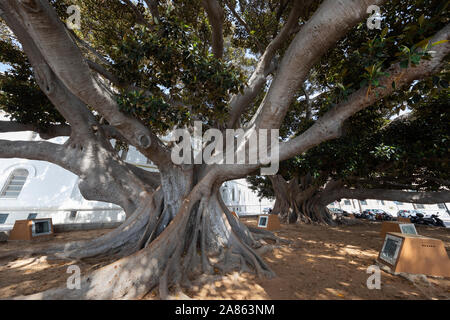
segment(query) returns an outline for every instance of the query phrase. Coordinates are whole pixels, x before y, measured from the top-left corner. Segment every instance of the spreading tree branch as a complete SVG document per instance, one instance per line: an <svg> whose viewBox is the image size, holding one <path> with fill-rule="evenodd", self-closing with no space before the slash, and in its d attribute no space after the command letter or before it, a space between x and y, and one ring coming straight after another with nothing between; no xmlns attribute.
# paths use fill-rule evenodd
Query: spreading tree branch
<svg viewBox="0 0 450 320"><path fill-rule="evenodd" d="M267 94L250 124L260 128L268 129L279 128L299 88L303 84L313 65L340 39L353 27L367 16L367 8L371 5L381 5L386 0L345 0L339 1L325 0L314 14L302 28L291 43L282 60L276 76Z"/></svg>
<svg viewBox="0 0 450 320"><path fill-rule="evenodd" d="M17 158L46 161L56 164L74 173L81 173L73 164L73 157L70 150L69 150L63 145L52 143L45 141L20 141L0 140L0 158Z"/></svg>
<svg viewBox="0 0 450 320"><path fill-rule="evenodd" d="M12 30L16 33L18 27L11 21L18 20L24 21L23 25L27 34L34 42L39 44L39 50L56 76L70 91L87 105L91 106L102 114L111 125L117 128L124 137L157 165L167 165L170 159L170 153L157 136L136 119L125 114L120 111L114 96L97 82L90 72L89 66L54 10L46 0L32 0L25 2L19 2L11 0L0 2L0 8L3 12L5 17L9 17L12 19L5 19ZM29 42L25 37L17 36L23 44Z"/></svg>
<svg viewBox="0 0 450 320"><path fill-rule="evenodd" d="M41 137L46 140L62 136L70 136L71 132L70 126L66 125L51 125L44 128L38 126L34 124L24 124L12 121L0 121L0 133L15 132L19 132L30 131L38 133Z"/></svg>
<svg viewBox="0 0 450 320"><path fill-rule="evenodd" d="M278 35L271 41L258 61L255 70L249 80L248 85L244 90L243 94L239 94L232 97L230 101L230 114L227 126L229 128L235 128L240 117L251 105L251 104L261 91L266 83L268 75L275 70L276 65L272 63L276 53L290 36L293 26L297 25L301 10L300 2L296 2L293 7L286 23Z"/></svg>
<svg viewBox="0 0 450 320"><path fill-rule="evenodd" d="M90 52L94 55L101 61L105 64L110 64L110 62L102 55L98 52L88 43L82 39L78 37L74 31L66 28L74 40L81 46Z"/></svg>
<svg viewBox="0 0 450 320"><path fill-rule="evenodd" d="M342 134L341 129L344 122L353 115L367 107L372 105L384 97L391 95L397 89L401 89L415 80L425 78L437 72L443 67L446 57L450 51L450 43L448 41L435 46L429 60L422 60L418 66L410 66L406 70L401 68L399 63L392 65L388 71L389 75L380 79L380 87L371 90L367 87L361 89L349 96L347 100L334 107L323 116L310 128L305 132L296 138L284 143L280 146L280 162L302 153L311 148L327 140L338 138ZM447 25L430 40L431 43L450 39L450 25Z"/></svg>
<svg viewBox="0 0 450 320"><path fill-rule="evenodd" d="M96 63L96 62L86 59L86 61L88 65L91 69L92 70L96 72L115 85L120 88L124 88L124 84L120 81L120 79L113 74L107 70L101 65Z"/></svg>
<svg viewBox="0 0 450 320"><path fill-rule="evenodd" d="M51 125L43 127L32 124L23 124L18 122L10 121L0 121L0 133L15 132L19 132L30 131L38 133L42 139L48 140L57 137L70 136L72 132L71 126L62 124L60 125ZM126 141L124 137L118 132L116 128L108 125L101 125L100 127L108 138L117 140Z"/></svg>

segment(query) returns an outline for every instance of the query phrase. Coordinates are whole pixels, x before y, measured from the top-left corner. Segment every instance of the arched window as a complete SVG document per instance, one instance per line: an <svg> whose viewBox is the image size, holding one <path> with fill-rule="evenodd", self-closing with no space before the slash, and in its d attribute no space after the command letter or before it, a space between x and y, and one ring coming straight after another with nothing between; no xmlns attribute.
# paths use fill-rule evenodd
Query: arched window
<svg viewBox="0 0 450 320"><path fill-rule="evenodd" d="M29 173L28 170L24 169L17 169L12 172L7 181L1 193L0 198L3 198L16 199L19 195L25 183Z"/></svg>

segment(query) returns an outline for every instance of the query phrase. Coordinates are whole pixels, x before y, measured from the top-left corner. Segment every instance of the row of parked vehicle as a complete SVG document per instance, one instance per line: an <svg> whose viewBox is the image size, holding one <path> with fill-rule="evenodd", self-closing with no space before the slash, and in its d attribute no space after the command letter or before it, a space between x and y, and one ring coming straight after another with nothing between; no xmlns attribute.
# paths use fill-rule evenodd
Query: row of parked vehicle
<svg viewBox="0 0 450 320"><path fill-rule="evenodd" d="M427 216L425 213L418 210L400 210L397 215L401 217L410 218L411 222L417 224L425 225L436 226L446 227L445 223L439 218L439 214L432 214Z"/></svg>
<svg viewBox="0 0 450 320"><path fill-rule="evenodd" d="M439 218L438 214L427 215L423 212L418 210L399 210L396 217L402 217L411 219L411 223L423 225L436 226L446 227L443 221ZM352 213L356 218L365 219L373 221L392 221L397 219L394 216L387 212L383 210L379 209L365 209L362 213L358 212L354 212ZM341 209L335 208L331 208L330 211L339 216L349 216L351 213Z"/></svg>
<svg viewBox="0 0 450 320"><path fill-rule="evenodd" d="M390 221L395 220L393 216L385 211L380 209L367 209L360 213L355 213L355 217L374 221Z"/></svg>

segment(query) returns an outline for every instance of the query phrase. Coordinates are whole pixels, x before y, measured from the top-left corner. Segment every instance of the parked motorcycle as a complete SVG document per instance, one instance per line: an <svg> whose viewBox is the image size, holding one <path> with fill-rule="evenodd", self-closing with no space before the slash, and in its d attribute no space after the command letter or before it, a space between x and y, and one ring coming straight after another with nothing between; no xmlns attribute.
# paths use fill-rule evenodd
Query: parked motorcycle
<svg viewBox="0 0 450 320"><path fill-rule="evenodd" d="M424 225L428 225L427 221L424 219L424 215L421 213L416 213L416 215L410 217L412 223L417 224Z"/></svg>
<svg viewBox="0 0 450 320"><path fill-rule="evenodd" d="M420 213L416 213L416 215L415 216L411 216L411 222L415 224L425 225L429 226L433 226L446 227L444 223L438 216L434 214L429 217L424 217L424 214Z"/></svg>
<svg viewBox="0 0 450 320"><path fill-rule="evenodd" d="M425 218L425 220L429 221L431 225L436 226L442 227L446 227L444 223L438 216L439 215L432 214L430 218Z"/></svg>

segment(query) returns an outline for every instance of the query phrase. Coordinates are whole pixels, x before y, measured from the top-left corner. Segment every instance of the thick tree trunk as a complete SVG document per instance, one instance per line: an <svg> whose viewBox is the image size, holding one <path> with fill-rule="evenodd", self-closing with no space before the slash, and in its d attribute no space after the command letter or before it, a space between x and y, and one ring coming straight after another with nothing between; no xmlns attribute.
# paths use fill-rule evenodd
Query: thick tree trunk
<svg viewBox="0 0 450 320"><path fill-rule="evenodd" d="M194 167L179 167L168 165L159 169L161 186L154 191L146 179L137 176L143 172L138 172L123 162L104 137L99 134L98 139L89 136L84 140L77 137L69 139L64 147L76 154L75 161L68 167L80 176L80 189L84 197L94 200L106 201L119 204L125 209L128 218L119 228L97 239L75 242L54 247L49 253L62 258L80 259L115 255L119 260L84 277L81 290L55 289L27 297L33 299L120 299L141 297L150 290L158 286L162 297L167 298L170 286L188 284L190 279L202 273L226 272L234 269L245 270L252 269L260 275L273 276L272 272L255 250L262 249L260 240L266 238L279 241L272 234L259 232L255 235L230 213L220 197L219 188L223 180L217 181L217 176L197 173Z"/></svg>
<svg viewBox="0 0 450 320"><path fill-rule="evenodd" d="M324 204L320 200L320 195L330 191L326 187L321 191L313 184L310 176L308 175L299 179L295 177L288 182L280 175L270 177L274 191L276 200L274 206L273 213L279 215L281 222L286 223L315 223L333 225L336 223L334 219Z"/></svg>
<svg viewBox="0 0 450 320"><path fill-rule="evenodd" d="M291 181L287 181L280 175L270 176L275 196L275 202L274 207L272 213L278 215L281 222L286 223L293 223L297 220L298 216L295 207L295 194L293 194L294 184L298 185L297 179L292 179Z"/></svg>
<svg viewBox="0 0 450 320"><path fill-rule="evenodd" d="M164 193L159 189L142 204L131 217L128 225L130 229L122 228L121 233L129 232L140 237L138 243L143 246L136 252L96 271L82 278L80 290L71 290L64 287L21 298L32 299L128 299L139 298L158 286L162 298L167 298L169 294L169 287L187 285L199 274L213 274L219 270L225 272L233 269L246 270L250 267L261 276L273 276L274 274L256 252L261 245L247 228L227 210L218 192L218 184L212 185L197 184L182 201L179 209L174 218L158 237L152 238L147 226L152 225L151 229L156 230L157 220L155 214L148 214L159 206L157 196ZM273 235L259 233L257 239L267 237L273 239ZM118 245L117 238L111 235ZM108 241L102 242L107 247Z"/></svg>

